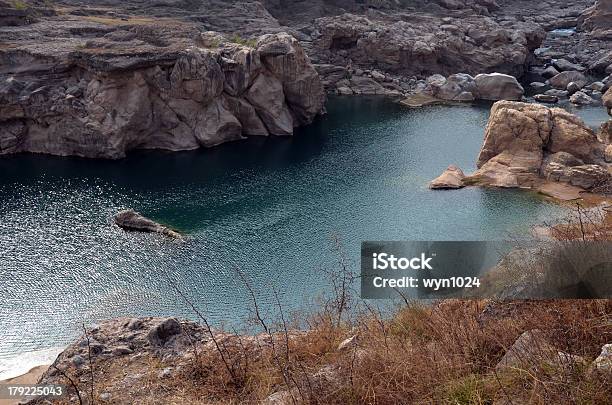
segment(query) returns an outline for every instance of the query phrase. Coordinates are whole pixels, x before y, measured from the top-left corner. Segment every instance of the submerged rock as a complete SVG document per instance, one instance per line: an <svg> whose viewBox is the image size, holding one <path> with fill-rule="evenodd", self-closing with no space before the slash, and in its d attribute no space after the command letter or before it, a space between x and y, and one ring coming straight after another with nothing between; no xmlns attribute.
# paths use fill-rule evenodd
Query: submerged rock
<svg viewBox="0 0 612 405"><path fill-rule="evenodd" d="M181 238L180 234L168 228L145 217L131 209L130 209L119 212L115 215L114 220L115 224L126 231L130 231L152 233L157 233L174 238Z"/></svg>

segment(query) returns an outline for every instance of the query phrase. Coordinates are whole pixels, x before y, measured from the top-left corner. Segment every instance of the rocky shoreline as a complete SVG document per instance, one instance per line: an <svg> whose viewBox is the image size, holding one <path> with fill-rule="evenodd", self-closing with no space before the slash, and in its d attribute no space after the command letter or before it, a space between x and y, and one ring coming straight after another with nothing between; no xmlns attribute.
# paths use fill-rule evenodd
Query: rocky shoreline
<svg viewBox="0 0 612 405"><path fill-rule="evenodd" d="M483 144L477 160L477 171L467 177L459 167L451 166L439 177L430 183L431 189L456 189L472 185L492 187L533 189L563 199L577 199L585 191L609 195L612 182L612 169L611 120L601 126L597 132L588 127L580 118L560 108L550 108L542 105L508 101L498 101L493 107L485 132ZM605 96L612 96L612 89Z"/></svg>
<svg viewBox="0 0 612 405"><path fill-rule="evenodd" d="M215 387L208 391L200 385L206 380L219 378L228 379L222 362L239 361L244 357L252 364L266 363L267 356L286 350L279 361L286 362L286 368L300 360L290 358L320 339L318 330L304 331L290 330L253 335L242 335L211 330L198 323L172 318L119 318L103 322L86 329L84 334L65 349L37 381L41 384L67 384L67 396L62 400L69 403L168 403L188 401L192 403L228 403L230 394L226 393L215 399ZM293 381L283 383L282 378L267 384L253 402L272 405L312 402L305 394L309 389L320 394L335 386L345 384L350 376L349 369L367 370L368 358L377 355L378 336L369 336L367 329L357 326L353 329L337 328L321 350L326 354L324 363L306 364ZM555 370L564 370L579 366L590 377L607 376L612 368L612 346L606 343L605 336L597 336L597 344L590 343L587 356L575 354L577 349L566 352L551 337L550 330L542 330L542 324L537 328L530 322L504 339L507 347L497 348L492 367L502 375L515 367L524 367L532 362L540 362ZM475 301L476 311L475 316L481 328L499 327L498 320L512 321L520 319L539 318L531 311L549 308L559 316L559 309L549 303ZM430 311L445 311L452 317L453 306L462 306L457 301L434 303ZM45 404L54 399L42 397L29 400L28 404ZM238 397L240 403L249 402L246 397ZM602 300L600 308L606 308ZM414 311L411 306L405 311Z"/></svg>
<svg viewBox="0 0 612 405"><path fill-rule="evenodd" d="M0 5L6 16L0 29L0 84L0 154L31 152L99 158L120 158L133 149L189 150L241 139L245 136L292 135L294 127L308 124L324 111L325 93L348 95L386 95L413 106L444 102L468 102L474 100L523 100L526 94L546 103L566 98L579 105L597 105L611 83L612 53L610 49L609 0L600 0L593 7L590 0L572 0L557 8L552 0L542 2L477 0L406 1L399 5L392 1L362 2L347 0L333 6L322 0L305 8L296 1L281 5L275 1L220 2L213 0L191 5L170 1L145 9L136 2L106 1L103 5L63 0L53 4L34 0L18 6L4 0ZM562 35L553 31L569 27L576 30Z"/></svg>

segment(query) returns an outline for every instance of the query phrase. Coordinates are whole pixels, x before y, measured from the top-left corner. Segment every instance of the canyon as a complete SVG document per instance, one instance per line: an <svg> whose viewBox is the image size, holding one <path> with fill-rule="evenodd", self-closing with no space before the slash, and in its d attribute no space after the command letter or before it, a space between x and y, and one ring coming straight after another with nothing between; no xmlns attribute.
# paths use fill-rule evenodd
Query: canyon
<svg viewBox="0 0 612 405"><path fill-rule="evenodd" d="M520 79L532 74L531 65L554 60L554 52L535 54L547 38L546 32L560 27L579 26L579 32L555 45L571 55L565 56L594 74L604 73L612 63L609 47L609 25L606 16L609 0L600 1L590 9L591 1L572 0L559 7L554 1L532 2L516 0L365 1L319 1L307 4L297 1L160 1L150 6L140 1L121 2L114 0L91 3L67 0L55 2L33 1L19 4L8 0L0 2L3 17L0 33L0 154L31 152L99 158L120 158L133 149L190 150L242 139L246 136L291 136L295 127L306 125L325 112L325 94L384 95L400 99L419 93L431 85L430 75L470 74L485 92L453 92L452 78L447 79L445 91L460 101L512 99L521 99L521 85L501 82L501 76L476 76L490 73L511 75ZM573 99L589 102L594 93L580 94Z"/></svg>

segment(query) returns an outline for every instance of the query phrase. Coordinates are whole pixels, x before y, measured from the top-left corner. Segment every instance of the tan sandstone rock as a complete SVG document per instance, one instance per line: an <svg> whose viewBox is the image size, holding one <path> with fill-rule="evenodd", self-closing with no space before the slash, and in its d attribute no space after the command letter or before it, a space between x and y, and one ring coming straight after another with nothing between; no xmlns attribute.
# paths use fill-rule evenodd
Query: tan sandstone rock
<svg viewBox="0 0 612 405"><path fill-rule="evenodd" d="M458 189L464 187L463 180L465 176L462 170L455 165L451 165L437 178L430 182L429 187L431 189Z"/></svg>
<svg viewBox="0 0 612 405"><path fill-rule="evenodd" d="M607 169L602 167L605 145L600 142L594 132L579 118L561 109L534 104L500 101L493 106L485 134L485 138L477 161L478 171L465 179L465 183L503 187L533 187L543 177L555 181L561 181L585 188L590 188L607 179Z"/></svg>

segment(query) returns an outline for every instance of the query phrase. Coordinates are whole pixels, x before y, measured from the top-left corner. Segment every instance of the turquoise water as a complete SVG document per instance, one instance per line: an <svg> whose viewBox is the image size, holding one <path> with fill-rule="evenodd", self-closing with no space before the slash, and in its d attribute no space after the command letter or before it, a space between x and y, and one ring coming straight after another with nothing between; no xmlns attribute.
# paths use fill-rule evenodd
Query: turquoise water
<svg viewBox="0 0 612 405"><path fill-rule="evenodd" d="M488 116L489 106L439 107L411 110L382 99L330 99L329 114L291 138L256 138L207 150L173 153L154 151L134 153L122 161L100 161L32 155L9 156L0 158L0 295L4 299L0 318L0 377L19 362L26 365L25 353L65 344L78 335L81 324L116 316L157 315L194 316L165 281L170 276L216 325L231 324L248 315L249 304L244 286L234 278L237 267L250 278L264 311L274 311L273 289L278 290L284 310L306 309L323 287L320 269L336 266L338 255L331 240L338 236L348 259L357 265L361 240L465 240L498 239L527 233L530 226L559 213L561 209L522 191L471 189L431 192L426 185L452 162L472 172ZM169 241L154 235L126 233L111 224L113 214L127 206L186 233L185 242ZM605 118L604 108L583 111L593 125Z"/></svg>

